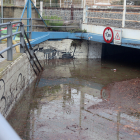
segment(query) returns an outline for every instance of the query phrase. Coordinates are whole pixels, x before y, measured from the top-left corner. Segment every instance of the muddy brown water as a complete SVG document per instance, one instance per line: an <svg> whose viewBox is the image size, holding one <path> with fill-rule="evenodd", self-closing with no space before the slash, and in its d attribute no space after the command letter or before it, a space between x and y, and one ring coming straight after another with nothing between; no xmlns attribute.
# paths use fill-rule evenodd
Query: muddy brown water
<svg viewBox="0 0 140 140"><path fill-rule="evenodd" d="M140 71L140 67L137 65L120 63L112 61L103 61L96 59L77 59L75 60L55 60L43 61L42 63L45 67L45 69L40 77L25 91L25 93L21 99L17 104L7 119L12 126L23 140L123 140L140 140Z"/></svg>

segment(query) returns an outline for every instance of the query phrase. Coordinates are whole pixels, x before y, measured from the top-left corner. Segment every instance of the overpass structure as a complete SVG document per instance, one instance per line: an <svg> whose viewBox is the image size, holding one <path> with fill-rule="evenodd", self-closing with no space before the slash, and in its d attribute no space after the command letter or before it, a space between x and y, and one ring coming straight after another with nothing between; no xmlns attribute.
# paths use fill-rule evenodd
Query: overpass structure
<svg viewBox="0 0 140 140"><path fill-rule="evenodd" d="M87 32L88 33L83 33L57 32L32 32L32 39L34 39L35 40L30 43L35 43L33 44L40 43L41 39L42 41L56 39L83 39L97 42L102 43L108 43L103 36L105 36L104 32L106 28L106 27L110 27L112 30L112 39L109 43L115 45L119 45L127 47L135 48L139 49L140 47L140 29L139 31L140 25L140 14L139 12L140 6L132 5L126 5L126 0L124 0L122 5L100 5L102 4L88 5L89 1L84 1L83 12L83 20L80 26L82 30L86 30ZM92 8L95 7L96 5L96 8ZM109 39L108 36L107 39Z"/></svg>

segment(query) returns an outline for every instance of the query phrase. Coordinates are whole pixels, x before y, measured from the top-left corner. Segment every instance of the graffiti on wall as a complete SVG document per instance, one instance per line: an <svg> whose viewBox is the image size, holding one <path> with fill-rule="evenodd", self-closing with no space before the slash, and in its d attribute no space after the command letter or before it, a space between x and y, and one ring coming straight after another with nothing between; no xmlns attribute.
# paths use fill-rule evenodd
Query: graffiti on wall
<svg viewBox="0 0 140 140"><path fill-rule="evenodd" d="M24 76L20 73L17 78L15 82L9 84L11 85L8 87L6 87L6 83L5 83L4 79L0 79L0 113L4 115L7 114L7 113L9 110L11 106L12 105L16 102L19 97L21 92L25 86L25 76Z"/></svg>

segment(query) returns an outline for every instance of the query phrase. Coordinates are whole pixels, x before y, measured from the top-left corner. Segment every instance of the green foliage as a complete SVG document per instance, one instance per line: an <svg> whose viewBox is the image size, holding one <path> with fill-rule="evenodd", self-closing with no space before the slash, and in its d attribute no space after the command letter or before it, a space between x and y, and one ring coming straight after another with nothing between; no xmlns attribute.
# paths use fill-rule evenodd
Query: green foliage
<svg viewBox="0 0 140 140"><path fill-rule="evenodd" d="M48 20L45 20L45 22L47 24L47 26L63 26L63 21L59 21L59 20L62 20L61 17L58 17L58 16L43 16L43 19L48 19ZM60 30L60 27L51 27L47 29L51 30L51 31L59 31ZM49 19L51 19L49 20ZM57 20L58 20L58 21Z"/></svg>
<svg viewBox="0 0 140 140"><path fill-rule="evenodd" d="M84 40L73 40L71 43L71 48L73 46L74 47L81 46L81 45L83 41Z"/></svg>

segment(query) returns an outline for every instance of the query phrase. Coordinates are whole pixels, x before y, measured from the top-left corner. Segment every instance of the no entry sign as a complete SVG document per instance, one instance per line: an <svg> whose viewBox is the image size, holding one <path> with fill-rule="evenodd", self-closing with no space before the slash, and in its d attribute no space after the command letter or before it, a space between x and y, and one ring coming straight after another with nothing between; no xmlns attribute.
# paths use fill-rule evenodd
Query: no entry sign
<svg viewBox="0 0 140 140"><path fill-rule="evenodd" d="M113 40L113 31L110 27L106 27L103 32L103 37L106 43L111 43Z"/></svg>

